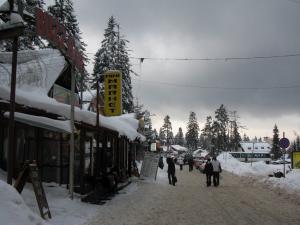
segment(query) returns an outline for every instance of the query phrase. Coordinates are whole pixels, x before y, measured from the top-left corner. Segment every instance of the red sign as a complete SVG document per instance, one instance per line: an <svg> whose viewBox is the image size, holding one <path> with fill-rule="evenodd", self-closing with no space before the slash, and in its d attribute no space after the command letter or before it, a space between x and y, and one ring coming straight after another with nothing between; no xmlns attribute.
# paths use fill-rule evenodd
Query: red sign
<svg viewBox="0 0 300 225"><path fill-rule="evenodd" d="M82 53L76 48L75 43L73 36L67 33L65 26L59 23L58 19L45 12L41 8L36 8L36 29L37 35L41 36L41 37L46 39L55 46L62 51L65 55L75 66L80 72L84 72L84 63Z"/></svg>

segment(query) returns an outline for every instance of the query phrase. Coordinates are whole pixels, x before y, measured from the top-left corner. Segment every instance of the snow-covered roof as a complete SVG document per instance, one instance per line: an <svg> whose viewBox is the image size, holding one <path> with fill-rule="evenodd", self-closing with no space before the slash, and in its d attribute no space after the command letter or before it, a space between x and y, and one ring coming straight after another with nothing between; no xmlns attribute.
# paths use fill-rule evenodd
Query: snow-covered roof
<svg viewBox="0 0 300 225"><path fill-rule="evenodd" d="M41 50L27 50L18 52L18 59L17 75L16 79L17 83L17 89L25 90L25 91L29 89L32 92L39 90L39 92L43 92L47 95L49 91L62 71L66 63L64 58L58 50L52 49L45 49ZM0 84L8 86L10 85L11 68L12 52L0 52Z"/></svg>
<svg viewBox="0 0 300 225"><path fill-rule="evenodd" d="M271 145L269 143L265 142L240 142L241 147L243 151L248 152L270 152L271 150Z"/></svg>
<svg viewBox="0 0 300 225"><path fill-rule="evenodd" d="M70 133L72 132L70 122L69 120L64 121L56 120L44 117L38 116L34 116L22 113L17 113L16 111L15 116L15 120L26 124L32 125L46 129L47 129L60 132ZM3 115L8 118L9 116L9 112L7 112Z"/></svg>
<svg viewBox="0 0 300 225"><path fill-rule="evenodd" d="M65 64L64 58L57 50L47 49L46 50L30 51L20 51L18 57L18 74L17 79L18 86L16 92L16 103L38 109L44 110L49 113L51 113L65 117L66 119L70 119L70 105L63 104L58 102L54 99L47 96L48 92L63 69ZM137 132L138 125L138 121L134 118L134 114L125 115L113 117L107 117L100 115L100 126L108 128L117 131L119 135L128 137L132 141L138 138L143 142L146 138ZM0 97L4 100L10 100L10 90L9 86L10 81L11 61L11 57L10 53L0 53ZM75 121L82 122L95 126L96 124L96 113L85 110L82 110L75 106Z"/></svg>
<svg viewBox="0 0 300 225"><path fill-rule="evenodd" d="M171 145L171 148L177 151L182 152L184 151L185 152L189 150L187 148L180 145Z"/></svg>

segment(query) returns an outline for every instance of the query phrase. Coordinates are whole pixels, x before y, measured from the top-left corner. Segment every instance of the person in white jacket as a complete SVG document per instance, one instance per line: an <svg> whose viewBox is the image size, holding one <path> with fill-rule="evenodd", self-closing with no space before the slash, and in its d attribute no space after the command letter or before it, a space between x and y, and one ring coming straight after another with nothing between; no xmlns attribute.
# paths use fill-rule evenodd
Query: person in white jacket
<svg viewBox="0 0 300 225"><path fill-rule="evenodd" d="M211 161L213 168L213 183L215 187L219 186L219 175L222 171L221 164L216 158L215 155L212 159L212 163Z"/></svg>
<svg viewBox="0 0 300 225"><path fill-rule="evenodd" d="M183 168L183 163L184 165L183 158L180 156L178 159L178 163L180 166L180 170L184 169Z"/></svg>

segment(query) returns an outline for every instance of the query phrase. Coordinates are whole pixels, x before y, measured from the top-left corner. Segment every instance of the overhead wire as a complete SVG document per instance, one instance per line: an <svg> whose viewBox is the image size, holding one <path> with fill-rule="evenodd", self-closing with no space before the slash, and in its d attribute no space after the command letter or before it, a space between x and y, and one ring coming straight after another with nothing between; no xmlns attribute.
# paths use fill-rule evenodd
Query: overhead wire
<svg viewBox="0 0 300 225"><path fill-rule="evenodd" d="M295 89L300 88L300 84L287 86L273 86L255 87L231 87L213 86L204 86L192 84L185 84L173 83L157 81L143 80L142 79L139 81L155 84L170 86L184 88L189 88L206 89L210 89L229 90L263 90L282 89Z"/></svg>

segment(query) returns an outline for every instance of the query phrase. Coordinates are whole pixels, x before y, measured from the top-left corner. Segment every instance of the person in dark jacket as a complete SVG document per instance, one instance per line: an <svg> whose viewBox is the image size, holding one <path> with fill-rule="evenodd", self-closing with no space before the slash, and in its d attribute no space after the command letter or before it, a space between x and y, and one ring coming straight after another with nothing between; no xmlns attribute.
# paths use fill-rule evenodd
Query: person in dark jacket
<svg viewBox="0 0 300 225"><path fill-rule="evenodd" d="M213 174L213 166L211 162L211 160L212 159L208 158L204 168L204 171L203 171L206 175L206 179L207 187L211 186L211 178Z"/></svg>
<svg viewBox="0 0 300 225"><path fill-rule="evenodd" d="M175 164L173 158L169 157L168 159L167 157L168 169L168 174L169 184L171 184L175 186L176 181L174 180L176 179L175 176Z"/></svg>
<svg viewBox="0 0 300 225"><path fill-rule="evenodd" d="M191 172L193 169L193 165L194 161L193 163L193 157L191 156L189 156L188 161L189 168L189 172Z"/></svg>

